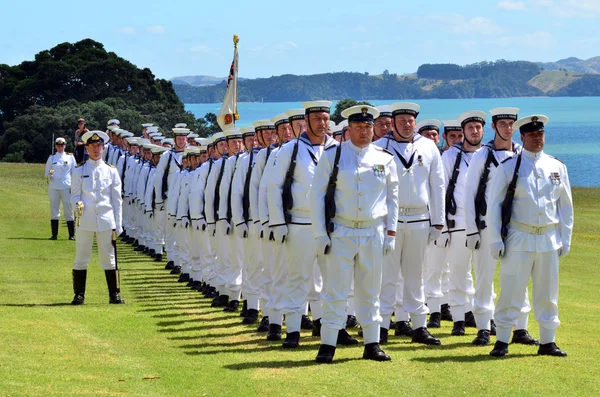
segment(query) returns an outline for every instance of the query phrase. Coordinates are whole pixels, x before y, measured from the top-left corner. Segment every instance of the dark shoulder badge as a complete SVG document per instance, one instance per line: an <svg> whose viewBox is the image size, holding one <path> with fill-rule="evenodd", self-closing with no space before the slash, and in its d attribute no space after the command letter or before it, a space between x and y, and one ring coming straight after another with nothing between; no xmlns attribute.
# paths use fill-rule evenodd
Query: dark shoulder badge
<svg viewBox="0 0 600 397"><path fill-rule="evenodd" d="M500 164L503 164L509 161L517 158L518 156L519 155L514 155L516 156L512 156L507 158L503 160L502 160Z"/></svg>

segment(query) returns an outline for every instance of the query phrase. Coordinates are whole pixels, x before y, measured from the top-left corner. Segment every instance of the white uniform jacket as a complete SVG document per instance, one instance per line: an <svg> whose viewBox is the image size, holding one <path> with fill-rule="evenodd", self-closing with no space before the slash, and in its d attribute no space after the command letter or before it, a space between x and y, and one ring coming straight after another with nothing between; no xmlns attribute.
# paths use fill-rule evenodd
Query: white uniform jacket
<svg viewBox="0 0 600 397"><path fill-rule="evenodd" d="M65 152L61 154L57 152L48 158L45 169L45 174L47 178L50 174L51 169L52 171L52 178L49 179L49 189L60 190L69 189L71 185L72 174L77 165L73 155Z"/></svg>

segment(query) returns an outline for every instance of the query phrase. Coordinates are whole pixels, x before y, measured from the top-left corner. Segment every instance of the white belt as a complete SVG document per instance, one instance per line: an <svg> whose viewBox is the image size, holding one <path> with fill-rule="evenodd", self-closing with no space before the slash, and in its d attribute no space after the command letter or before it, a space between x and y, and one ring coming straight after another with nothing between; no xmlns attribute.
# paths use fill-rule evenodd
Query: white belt
<svg viewBox="0 0 600 397"><path fill-rule="evenodd" d="M364 221L351 221L338 217L334 217L331 222L345 227L357 229L362 229L369 228L375 226L379 226L383 222L382 218L373 219Z"/></svg>
<svg viewBox="0 0 600 397"><path fill-rule="evenodd" d="M553 224L542 226L531 226L514 220L509 223L508 227L515 230L530 234L537 235L542 235L547 233L555 229L557 225Z"/></svg>
<svg viewBox="0 0 600 397"><path fill-rule="evenodd" d="M398 215L401 216L407 216L420 215L424 214L428 212L428 208L426 207L411 208L403 207L399 207L398 210Z"/></svg>

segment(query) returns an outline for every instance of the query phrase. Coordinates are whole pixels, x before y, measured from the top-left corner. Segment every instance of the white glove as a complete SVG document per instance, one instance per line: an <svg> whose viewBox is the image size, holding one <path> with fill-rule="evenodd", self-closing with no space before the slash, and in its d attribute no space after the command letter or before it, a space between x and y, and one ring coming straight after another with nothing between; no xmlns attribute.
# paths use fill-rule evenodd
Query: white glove
<svg viewBox="0 0 600 397"><path fill-rule="evenodd" d="M439 247L446 247L449 245L450 241L450 233L446 232L447 233L441 233L439 238L435 240L435 245Z"/></svg>
<svg viewBox="0 0 600 397"><path fill-rule="evenodd" d="M466 247L472 251L477 250L480 248L480 236L478 232L474 233L466 236Z"/></svg>
<svg viewBox="0 0 600 397"><path fill-rule="evenodd" d="M327 236L321 236L316 238L317 252L317 254L325 254L328 249L331 245L331 241L329 237Z"/></svg>
<svg viewBox="0 0 600 397"><path fill-rule="evenodd" d="M222 235L226 236L229 235L231 228L231 227L228 221L226 220L219 220L217 223L218 231L218 235Z"/></svg>
<svg viewBox="0 0 600 397"><path fill-rule="evenodd" d="M558 253L559 257L563 257L567 256L570 251L570 245L562 244L564 245L560 248Z"/></svg>
<svg viewBox="0 0 600 397"><path fill-rule="evenodd" d="M491 244L490 248L492 257L496 260L500 260L504 255L505 247L504 243L501 240L500 242L496 242Z"/></svg>
<svg viewBox="0 0 600 397"><path fill-rule="evenodd" d="M395 244L396 236L386 235L384 239L383 246L383 250L384 256L389 254L393 251L395 250Z"/></svg>
<svg viewBox="0 0 600 397"><path fill-rule="evenodd" d="M216 228L216 224L214 223L210 223L212 224L207 224L206 229L209 234L209 236L214 236L215 234Z"/></svg>
<svg viewBox="0 0 600 397"><path fill-rule="evenodd" d="M283 224L285 225L280 225L269 228L269 240L272 241L279 242L283 244L284 243L288 233L288 229L287 225Z"/></svg>
<svg viewBox="0 0 600 397"><path fill-rule="evenodd" d="M198 221L199 226L202 231L205 231L207 226L207 222L206 222L205 218L203 218Z"/></svg>
<svg viewBox="0 0 600 397"><path fill-rule="evenodd" d="M238 226L237 224L234 230L235 234L238 238L247 238L248 236L249 230L247 225L245 224L247 223L240 223Z"/></svg>
<svg viewBox="0 0 600 397"><path fill-rule="evenodd" d="M432 242L435 242L441 235L441 229L437 229L436 227L432 226L429 231L428 244Z"/></svg>

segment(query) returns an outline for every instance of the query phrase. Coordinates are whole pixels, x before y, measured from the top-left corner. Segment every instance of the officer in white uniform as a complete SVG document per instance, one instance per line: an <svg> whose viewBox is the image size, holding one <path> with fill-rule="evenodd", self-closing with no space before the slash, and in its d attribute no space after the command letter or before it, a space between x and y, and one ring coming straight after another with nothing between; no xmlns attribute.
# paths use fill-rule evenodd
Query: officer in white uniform
<svg viewBox="0 0 600 397"><path fill-rule="evenodd" d="M50 204L51 226L52 235L50 240L56 240L58 235L58 230L60 215L60 203L62 203L69 234L69 240L74 240L74 216L70 202L71 175L76 166L76 162L72 154L65 152L66 142L64 138L60 137L55 140L56 152L48 158L45 169L45 176L49 179L48 193Z"/></svg>
<svg viewBox="0 0 600 397"><path fill-rule="evenodd" d="M338 332L345 327L346 321L345 307L353 276L355 281L355 295L356 315L363 328L365 348L362 358L380 361L386 361L392 359L380 349L379 342L381 318L379 310L379 295L382 279L383 255L394 250L395 237L398 220L398 181L396 167L393 157L389 152L372 144L373 122L379 112L371 106L359 105L345 110L341 115L349 119L350 140L325 151L316 168L310 195L312 228L316 239L318 252L326 252L328 246L330 251L325 257L326 262L323 268L323 312L321 334L321 346L316 358L317 362L331 362L335 353ZM335 213L330 224L326 224L325 216L334 214L326 211L325 207L331 208L331 202L325 202L332 173L335 175L337 167L337 175L334 195Z"/></svg>
<svg viewBox="0 0 600 397"><path fill-rule="evenodd" d="M394 130L378 140L375 144L393 153L398 172L399 188L398 228L396 235L395 250L384 259L383 280L381 295L381 309L382 317L381 342L386 344L389 325L396 293L402 296L402 304L397 306L397 312L403 309L410 314L413 324L412 341L429 345L441 345L440 340L431 336L426 325L428 310L425 301L422 275L427 245L439 237L444 224L444 197L445 193L443 167L439 151L433 142L415 133L416 121L420 106L409 102L400 102L389 105L394 119ZM401 291L397 291L396 285L400 274L403 280ZM408 325L400 322L396 326L397 331ZM431 125L439 129L439 124Z"/></svg>
<svg viewBox="0 0 600 397"><path fill-rule="evenodd" d="M123 227L127 232L123 239L123 241L130 244L134 242L134 236L136 232L135 214L135 208L131 202L133 182L135 178L135 172L140 160L139 149L139 138L129 137L127 141L129 148L128 157L123 160L125 163L125 171L122 179L123 193Z"/></svg>
<svg viewBox="0 0 600 397"><path fill-rule="evenodd" d="M117 119L110 119L107 123L107 129L106 133L109 139L105 144L105 150L103 153L102 157L105 162L108 162L108 160L112 154L114 149L114 145L113 142L115 138L114 137L113 129L120 128L120 121Z"/></svg>
<svg viewBox="0 0 600 397"><path fill-rule="evenodd" d="M492 182L490 197L489 230L490 251L493 257L500 260L500 295L496 305L494 316L497 327L497 341L490 355L501 356L508 354L508 344L511 331L516 325L521 313L523 298L530 276L532 280L532 294L535 316L540 328L539 355L567 356L555 343L555 332L560 324L558 312L559 258L567 255L570 250L574 218L571 190L566 167L561 161L543 152L545 141L545 128L549 120L544 115L532 115L520 119L513 125L520 130L523 147L521 154L507 159L500 165ZM515 193L512 201L509 193Z"/></svg>
<svg viewBox="0 0 600 397"><path fill-rule="evenodd" d="M73 183L71 191L71 205L81 213L76 230L76 256L73 267L73 283L75 296L71 304L79 305L84 303L87 268L91 257L94 234L96 238L100 265L105 271L106 279L109 292L109 304L120 304L124 303L119 294L120 290L118 273L116 269L115 254L111 240L122 232L122 211L121 182L116 168L106 164L101 157L104 150L104 144L109 138L103 131L90 131L82 136L90 158L73 172Z"/></svg>
<svg viewBox="0 0 600 397"><path fill-rule="evenodd" d="M473 310L478 330L478 335L473 341L474 345L484 346L490 343L490 335L496 335L496 330L493 322L494 300L496 296L494 292L494 279L497 261L490 255L489 244L487 213L491 182L500 163L520 152L521 146L512 140L513 134L513 124L517 120L518 108L496 108L489 111L492 117L492 127L495 133L494 139L484 145L473 156L467 172L467 180L472 183L466 183L464 201L467 241L467 247L473 251L472 262L476 278ZM539 343L528 334L527 327L530 306L526 290L519 320L514 332L512 342L526 344L536 344Z"/></svg>
<svg viewBox="0 0 600 397"><path fill-rule="evenodd" d="M146 184L144 199L144 216L139 219L143 219L149 230L148 234L149 238L150 256L153 256L156 262L161 262L163 254L164 234L162 233L164 229L157 224L157 219L154 215L156 211L156 201L154 185L157 167L156 166L159 162L161 157L168 149L160 146L152 145L150 149L152 153L152 159L149 165L150 168Z"/></svg>

